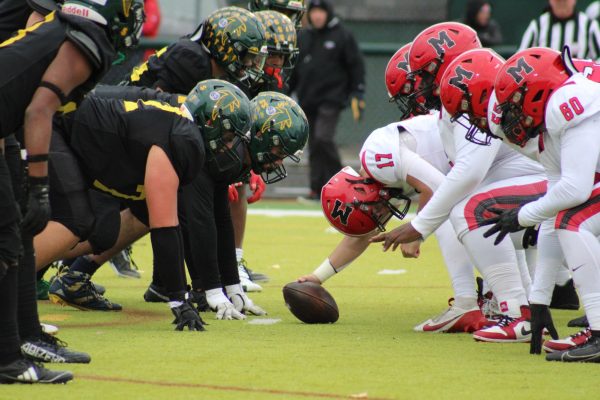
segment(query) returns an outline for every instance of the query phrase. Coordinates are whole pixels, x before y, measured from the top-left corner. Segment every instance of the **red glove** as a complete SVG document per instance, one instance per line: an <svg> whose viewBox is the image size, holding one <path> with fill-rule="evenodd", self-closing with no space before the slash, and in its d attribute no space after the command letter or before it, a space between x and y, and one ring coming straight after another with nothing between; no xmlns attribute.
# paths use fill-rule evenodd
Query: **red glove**
<svg viewBox="0 0 600 400"><path fill-rule="evenodd" d="M253 192L252 196L248 197L247 200L248 203L251 204L260 200L263 194L266 189L266 185L260 175L258 175L251 171L249 182L249 186L251 191Z"/></svg>
<svg viewBox="0 0 600 400"><path fill-rule="evenodd" d="M239 199L239 195L237 189L238 187L242 185L241 181L233 184L229 185L228 190L228 196L229 202L237 202Z"/></svg>

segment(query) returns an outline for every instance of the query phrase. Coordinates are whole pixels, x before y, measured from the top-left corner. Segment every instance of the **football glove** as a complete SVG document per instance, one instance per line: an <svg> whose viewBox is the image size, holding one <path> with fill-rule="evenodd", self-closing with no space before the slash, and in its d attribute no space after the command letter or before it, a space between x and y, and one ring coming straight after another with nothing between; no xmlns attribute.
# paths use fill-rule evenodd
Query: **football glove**
<svg viewBox="0 0 600 400"><path fill-rule="evenodd" d="M557 331L554 325L552 317L549 308L549 306L540 304L530 304L531 316L531 332L532 336L530 346L530 354L540 354L541 352L543 340L542 337L544 328L546 328L551 336L555 340L559 338Z"/></svg>
<svg viewBox="0 0 600 400"><path fill-rule="evenodd" d="M526 228L522 238L522 245L524 249L528 249L530 247L534 247L537 245L539 229L539 226L540 225Z"/></svg>
<svg viewBox="0 0 600 400"><path fill-rule="evenodd" d="M351 107L353 118L355 122L362 120L366 106L366 104L363 98L363 93L355 93L351 99Z"/></svg>
<svg viewBox="0 0 600 400"><path fill-rule="evenodd" d="M223 320L230 320L234 319L241 320L246 319L246 316L236 309L234 306L227 298L224 294L221 288L206 290L206 298L210 308L214 311L216 311L216 319Z"/></svg>
<svg viewBox="0 0 600 400"><path fill-rule="evenodd" d="M243 184L240 182L232 184L228 186L228 196L229 202L237 202L239 199L239 194L237 190L237 187L241 186Z"/></svg>
<svg viewBox="0 0 600 400"><path fill-rule="evenodd" d="M251 204L258 201L262 198L262 194L266 191L266 185L261 176L251 171L250 174L249 185L250 189L253 193L251 196L247 198L247 203Z"/></svg>
<svg viewBox="0 0 600 400"><path fill-rule="evenodd" d="M22 222L22 227L24 232L29 235L34 236L41 232L46 226L49 220L50 216L49 189L49 180L47 176L43 177L28 177L28 187L27 210Z"/></svg>
<svg viewBox="0 0 600 400"><path fill-rule="evenodd" d="M268 313L260 307L254 304L252 300L245 294L240 284L236 285L231 285L226 287L227 295L229 299L234 306L239 312L248 313L258 316L266 315Z"/></svg>
<svg viewBox="0 0 600 400"><path fill-rule="evenodd" d="M188 302L185 302L179 306L171 308L172 313L174 314L175 318L174 324L176 324L176 331L183 331L184 327L186 327L191 331L205 331L204 322L201 318L196 309Z"/></svg>
<svg viewBox="0 0 600 400"><path fill-rule="evenodd" d="M507 211L502 209L490 208L489 211L498 215L482 222L481 226L494 224L494 226L485 232L483 235L486 239L498 232L499 233L494 242L494 245L498 245L504 239L506 235L512 232L516 232L525 228L518 223L518 213L521 208L514 208Z"/></svg>

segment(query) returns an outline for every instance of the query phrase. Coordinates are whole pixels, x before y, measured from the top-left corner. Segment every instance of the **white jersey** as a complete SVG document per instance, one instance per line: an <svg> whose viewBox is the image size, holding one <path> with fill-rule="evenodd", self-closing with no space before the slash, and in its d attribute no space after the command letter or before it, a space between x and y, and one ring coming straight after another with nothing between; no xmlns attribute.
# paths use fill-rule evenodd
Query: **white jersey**
<svg viewBox="0 0 600 400"><path fill-rule="evenodd" d="M538 200L524 206L519 213L519 223L523 226L531 226L553 217L560 211L572 208L586 201L589 197L593 187L596 173L600 171L600 138L598 134L598 127L600 123L600 84L587 79L583 74L577 73L570 78L552 94L547 103L545 113L546 130L537 141L540 160L551 177L547 194Z"/></svg>
<svg viewBox="0 0 600 400"><path fill-rule="evenodd" d="M443 182L427 204L412 222L413 227L425 238L438 228L448 217L453 207L480 186L515 177L534 175L543 176L543 168L537 163L516 152L505 145L498 139L492 140L489 146L478 145L469 141L465 138L467 128L455 122L451 122L449 114L442 109L438 123L443 146L446 153L453 166Z"/></svg>
<svg viewBox="0 0 600 400"><path fill-rule="evenodd" d="M359 155L362 167L371 177L389 187L402 187L407 192L411 192L405 183L409 175L421 181L435 191L442 182L444 175L451 169L441 143L437 127L437 117L433 115L424 115L414 117L405 121L393 123L373 131L364 142Z"/></svg>

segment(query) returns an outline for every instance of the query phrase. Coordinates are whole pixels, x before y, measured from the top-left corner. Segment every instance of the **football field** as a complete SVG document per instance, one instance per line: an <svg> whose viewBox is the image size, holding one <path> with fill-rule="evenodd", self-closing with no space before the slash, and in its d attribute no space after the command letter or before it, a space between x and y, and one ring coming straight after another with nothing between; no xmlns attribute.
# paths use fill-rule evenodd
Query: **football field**
<svg viewBox="0 0 600 400"><path fill-rule="evenodd" d="M107 266L101 268L94 280L106 286L108 299L123 304L123 312L86 312L40 302L41 320L60 326L59 336L74 349L90 352L93 360L89 365L49 365L54 369L62 368L74 371L75 379L67 385L4 386L0 388L0 400L137 399L334 399L357 398L380 399L555 399L596 398L600 392L600 366L596 364L569 365L546 362L542 356L530 356L528 344L476 343L469 334L426 334L413 332L413 326L443 310L451 293L448 278L434 237L424 243L419 260L407 260L397 253L384 253L375 244L353 265L327 282L326 287L336 300L340 311L339 322L328 325L307 325L296 320L286 308L281 293L282 286L303 274L311 272L330 252L342 236L330 230L325 219L314 215L318 208L289 203L259 202L249 217L245 246L245 256L251 268L270 275L271 281L263 285L263 292L250 295L253 300L268 311L267 317L250 317L245 321L216 321L212 312L201 315L209 324L206 332L175 332L171 324L172 316L166 304L146 304L141 297L152 277L150 240L144 240L135 246L133 256L144 273L141 280L117 278ZM582 312L553 311L560 336L575 332L576 328L566 328L566 322ZM266 215L260 210L271 209L302 209L306 215L294 216L295 212Z"/></svg>

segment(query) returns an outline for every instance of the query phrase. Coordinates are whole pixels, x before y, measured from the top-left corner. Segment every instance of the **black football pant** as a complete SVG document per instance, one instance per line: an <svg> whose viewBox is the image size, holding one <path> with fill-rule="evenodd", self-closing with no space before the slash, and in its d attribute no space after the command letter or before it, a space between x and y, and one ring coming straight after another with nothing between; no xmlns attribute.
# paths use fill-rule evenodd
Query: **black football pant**
<svg viewBox="0 0 600 400"><path fill-rule="evenodd" d="M316 110L307 113L308 122L311 129L309 140L310 187L312 191L320 196L321 189L333 175L339 171L342 167L340 158L337 147L334 139L341 109L337 107L324 105Z"/></svg>

